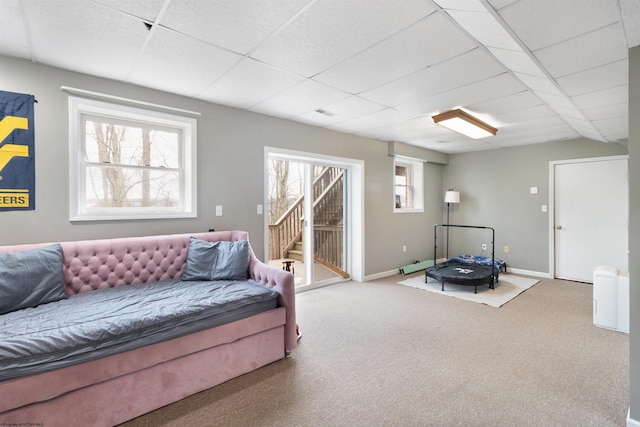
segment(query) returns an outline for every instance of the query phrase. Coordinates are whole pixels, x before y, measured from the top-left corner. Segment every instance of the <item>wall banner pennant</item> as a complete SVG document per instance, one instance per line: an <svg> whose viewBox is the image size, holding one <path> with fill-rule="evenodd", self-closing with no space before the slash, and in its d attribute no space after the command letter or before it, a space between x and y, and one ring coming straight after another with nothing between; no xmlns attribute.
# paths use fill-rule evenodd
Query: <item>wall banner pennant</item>
<svg viewBox="0 0 640 427"><path fill-rule="evenodd" d="M0 211L15 210L35 210L35 164L34 107L35 97L31 95L0 91Z"/></svg>

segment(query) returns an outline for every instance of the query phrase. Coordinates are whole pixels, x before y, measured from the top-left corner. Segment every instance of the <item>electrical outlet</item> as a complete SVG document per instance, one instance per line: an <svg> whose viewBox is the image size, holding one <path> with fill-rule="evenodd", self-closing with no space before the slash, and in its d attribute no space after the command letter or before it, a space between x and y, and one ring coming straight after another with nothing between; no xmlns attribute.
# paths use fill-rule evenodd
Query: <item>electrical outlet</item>
<svg viewBox="0 0 640 427"><path fill-rule="evenodd" d="M403 245L402 250L403 248L403 252L406 252L407 248L406 249L406 245Z"/></svg>
<svg viewBox="0 0 640 427"><path fill-rule="evenodd" d="M509 246L504 246L504 252L507 253L509 252Z"/></svg>
<svg viewBox="0 0 640 427"><path fill-rule="evenodd" d="M487 245L488 244L484 243L482 245L482 250L486 250L487 249Z"/></svg>

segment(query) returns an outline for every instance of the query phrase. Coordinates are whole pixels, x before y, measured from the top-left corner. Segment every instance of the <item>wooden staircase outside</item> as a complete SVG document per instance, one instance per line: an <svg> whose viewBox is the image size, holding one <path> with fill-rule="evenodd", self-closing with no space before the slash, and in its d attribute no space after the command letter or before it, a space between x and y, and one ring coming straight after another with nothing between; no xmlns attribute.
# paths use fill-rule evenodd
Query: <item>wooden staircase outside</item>
<svg viewBox="0 0 640 427"><path fill-rule="evenodd" d="M314 213L314 260L343 277L350 277L343 269L343 208L344 172L342 168L325 167L319 176L313 182L314 201L313 205ZM301 261L304 259L302 234L304 221L303 210L304 199L302 195L275 224L269 225L269 259L276 259L287 258Z"/></svg>

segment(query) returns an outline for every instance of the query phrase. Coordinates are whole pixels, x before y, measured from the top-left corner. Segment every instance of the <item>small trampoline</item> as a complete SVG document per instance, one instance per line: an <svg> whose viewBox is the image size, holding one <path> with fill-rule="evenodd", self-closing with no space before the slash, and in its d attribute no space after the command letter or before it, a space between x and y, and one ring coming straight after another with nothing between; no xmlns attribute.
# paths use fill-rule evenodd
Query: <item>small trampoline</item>
<svg viewBox="0 0 640 427"><path fill-rule="evenodd" d="M478 226L439 224L434 227L434 260L437 260L437 232L439 227L447 228L465 228L484 229L491 230L492 235L491 242L491 265L484 265L466 261L462 259L447 259L447 261L435 265L426 269L425 276L425 283L429 277L437 280L441 283L443 292L445 282L461 285L474 286L474 292L477 293L477 286L488 284L490 289L494 289L494 283L497 282L499 275L499 269L496 265L494 256L495 252L495 232L493 228L484 226Z"/></svg>

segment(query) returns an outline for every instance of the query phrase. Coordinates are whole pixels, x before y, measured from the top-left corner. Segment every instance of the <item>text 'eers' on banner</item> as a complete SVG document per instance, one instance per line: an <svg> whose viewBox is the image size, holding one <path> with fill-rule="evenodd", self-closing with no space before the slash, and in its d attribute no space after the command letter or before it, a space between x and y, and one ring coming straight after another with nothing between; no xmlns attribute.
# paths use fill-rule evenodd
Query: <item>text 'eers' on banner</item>
<svg viewBox="0 0 640 427"><path fill-rule="evenodd" d="M31 95L0 91L0 211L15 210L35 210L35 175L34 96Z"/></svg>

